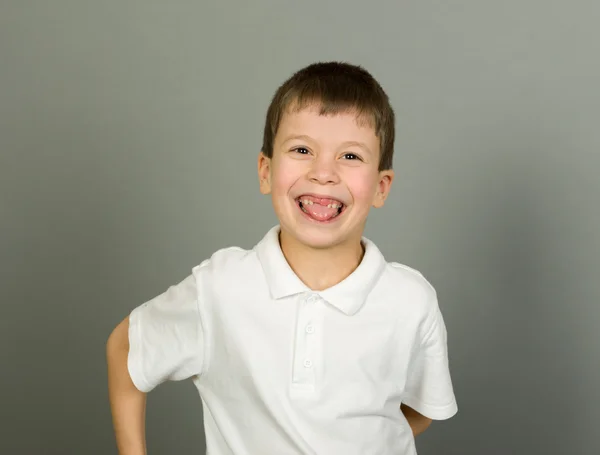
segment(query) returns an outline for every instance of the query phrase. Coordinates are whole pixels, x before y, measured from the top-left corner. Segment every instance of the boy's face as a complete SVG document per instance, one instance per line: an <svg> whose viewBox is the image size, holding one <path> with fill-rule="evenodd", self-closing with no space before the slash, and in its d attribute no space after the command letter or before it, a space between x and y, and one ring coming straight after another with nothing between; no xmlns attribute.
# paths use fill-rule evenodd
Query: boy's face
<svg viewBox="0 0 600 455"><path fill-rule="evenodd" d="M258 168L261 193L272 195L272 201L283 232L306 246L317 248L327 248L361 239L370 208L383 206L393 179L393 170L378 171L380 155L380 144L373 128L367 124L358 123L355 113L345 113L332 116L321 116L315 108L308 108L297 112L287 112L282 118L274 142L273 157L269 159L261 153L258 162Z"/></svg>

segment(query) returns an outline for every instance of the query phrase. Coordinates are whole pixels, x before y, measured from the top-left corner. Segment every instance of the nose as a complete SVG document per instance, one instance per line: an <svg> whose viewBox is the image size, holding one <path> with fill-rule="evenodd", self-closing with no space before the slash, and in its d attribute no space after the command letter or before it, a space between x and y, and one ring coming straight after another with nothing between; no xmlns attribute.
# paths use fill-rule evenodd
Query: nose
<svg viewBox="0 0 600 455"><path fill-rule="evenodd" d="M339 183L339 176L336 169L336 162L329 157L321 155L314 159L309 170L307 177L311 182L323 185Z"/></svg>

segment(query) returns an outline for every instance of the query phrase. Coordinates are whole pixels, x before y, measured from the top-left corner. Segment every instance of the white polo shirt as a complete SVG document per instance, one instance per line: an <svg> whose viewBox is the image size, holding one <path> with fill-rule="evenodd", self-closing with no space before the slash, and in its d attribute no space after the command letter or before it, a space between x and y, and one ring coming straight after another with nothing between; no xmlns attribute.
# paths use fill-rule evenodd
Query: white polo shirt
<svg viewBox="0 0 600 455"><path fill-rule="evenodd" d="M312 292L291 270L280 249L277 225L251 251L235 247L221 250L193 269L190 276L164 293L134 309L130 316L130 348L128 367L133 382L141 391L148 392L164 381L191 378L201 395L208 455L293 455L415 455L416 451L411 429L399 408L404 403L426 416L437 420L449 418L458 412L449 371L445 327L434 289L419 272L400 264L387 262L373 242L363 237L365 253L360 266L344 281L324 291Z"/></svg>

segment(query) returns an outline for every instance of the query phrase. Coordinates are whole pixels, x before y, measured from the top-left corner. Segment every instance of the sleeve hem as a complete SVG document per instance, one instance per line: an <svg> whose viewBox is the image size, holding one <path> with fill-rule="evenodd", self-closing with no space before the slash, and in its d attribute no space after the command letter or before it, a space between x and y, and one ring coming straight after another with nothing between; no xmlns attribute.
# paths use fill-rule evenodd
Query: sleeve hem
<svg viewBox="0 0 600 455"><path fill-rule="evenodd" d="M141 365L141 350L140 348L141 338L138 307L131 312L129 319L129 330L128 334L129 340L129 350L127 360L127 366L130 377L135 387L140 391L146 393L152 390L152 386L148 382L144 376Z"/></svg>
<svg viewBox="0 0 600 455"><path fill-rule="evenodd" d="M448 405L438 406L426 404L422 401L412 396L407 396L403 401L403 403L412 408L421 414L433 420L446 420L454 416L458 411L456 400L453 399Z"/></svg>

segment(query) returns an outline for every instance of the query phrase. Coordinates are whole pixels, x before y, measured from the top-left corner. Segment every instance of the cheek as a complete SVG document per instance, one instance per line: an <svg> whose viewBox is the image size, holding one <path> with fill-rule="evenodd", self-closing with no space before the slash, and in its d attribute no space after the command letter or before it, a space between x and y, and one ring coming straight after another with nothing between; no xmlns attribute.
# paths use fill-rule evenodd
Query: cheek
<svg viewBox="0 0 600 455"><path fill-rule="evenodd" d="M377 189L377 178L369 174L361 173L356 173L356 175L349 176L348 185L353 197L355 204L364 204L370 206L372 202Z"/></svg>
<svg viewBox="0 0 600 455"><path fill-rule="evenodd" d="M290 188L298 181L302 174L298 166L285 165L287 163L281 163L273 169L272 180L273 192L281 195L289 192Z"/></svg>

